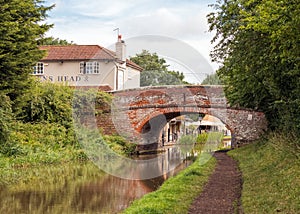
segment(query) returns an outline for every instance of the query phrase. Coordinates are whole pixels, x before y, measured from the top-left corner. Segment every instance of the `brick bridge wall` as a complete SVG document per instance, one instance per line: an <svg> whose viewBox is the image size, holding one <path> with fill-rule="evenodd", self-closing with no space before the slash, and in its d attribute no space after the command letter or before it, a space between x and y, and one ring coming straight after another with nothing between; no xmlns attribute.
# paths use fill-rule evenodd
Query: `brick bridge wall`
<svg viewBox="0 0 300 214"><path fill-rule="evenodd" d="M134 138L140 143L140 147L151 148L151 145L157 145L160 131L169 121L175 117L189 113L203 113L218 117L227 127L231 131L234 138L234 142L233 147L243 143L247 143L256 139L267 129L267 122L263 113L247 109L233 108L228 105L221 86L200 86L171 86L149 87L114 92L114 101L111 110L110 115L106 114L105 118L98 118L98 126L103 127L105 132L118 133L127 137Z"/></svg>

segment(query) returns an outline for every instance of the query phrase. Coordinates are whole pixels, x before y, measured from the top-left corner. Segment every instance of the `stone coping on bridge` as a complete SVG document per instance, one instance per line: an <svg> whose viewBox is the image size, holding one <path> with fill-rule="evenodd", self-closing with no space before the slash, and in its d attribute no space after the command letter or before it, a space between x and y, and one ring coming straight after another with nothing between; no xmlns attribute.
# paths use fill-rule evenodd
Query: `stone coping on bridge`
<svg viewBox="0 0 300 214"><path fill-rule="evenodd" d="M137 88L133 88L121 90L114 90L109 92L112 93L127 92L131 91L144 90L163 89L180 88L191 88L195 87L212 88L223 88L223 86L221 85L159 85L157 86L146 86Z"/></svg>

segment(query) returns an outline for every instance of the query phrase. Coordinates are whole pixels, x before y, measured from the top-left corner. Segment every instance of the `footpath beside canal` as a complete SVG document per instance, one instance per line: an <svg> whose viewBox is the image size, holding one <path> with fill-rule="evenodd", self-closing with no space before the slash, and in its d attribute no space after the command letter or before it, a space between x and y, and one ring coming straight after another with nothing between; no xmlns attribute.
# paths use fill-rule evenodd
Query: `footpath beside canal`
<svg viewBox="0 0 300 214"><path fill-rule="evenodd" d="M216 214L220 213L224 214L225 213L242 213L242 209L240 203L241 192L242 186L242 177L240 171L239 173L237 162L227 155L225 151L219 151L214 154L214 156L217 160L217 164L214 173L210 177L208 182L204 188L202 192L194 201L189 210L188 214L208 213L212 213Z"/></svg>

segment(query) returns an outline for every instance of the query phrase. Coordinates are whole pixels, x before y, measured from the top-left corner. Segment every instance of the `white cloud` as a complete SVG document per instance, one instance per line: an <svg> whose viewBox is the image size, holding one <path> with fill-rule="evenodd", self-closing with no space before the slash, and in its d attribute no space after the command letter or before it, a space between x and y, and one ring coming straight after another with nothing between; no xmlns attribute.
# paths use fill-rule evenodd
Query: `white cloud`
<svg viewBox="0 0 300 214"><path fill-rule="evenodd" d="M209 52L213 46L209 45L213 34L204 33L208 31L206 16L212 9L206 6L210 3L214 3L214 0L202 0L186 1L168 0L164 1L156 0L128 0L124 1L118 0L112 0L108 1L100 0L91 0L87 1L79 0L49 0L48 3L56 3L56 8L50 14L49 23L55 23L54 28L47 34L52 36L73 41L78 44L98 44L106 47L112 44L116 41L116 32L112 31L116 28L120 28L120 32L125 40L136 36L147 35L158 35L170 37L181 40L196 48L208 61L209 59Z"/></svg>
<svg viewBox="0 0 300 214"><path fill-rule="evenodd" d="M77 10L79 14L86 16L96 17L108 17L110 18L117 17L123 13L126 10L130 8L130 2L126 1L120 1L112 0L108 2L98 1L89 1L89 3L88 3L81 1L77 4L72 7L76 10Z"/></svg>
<svg viewBox="0 0 300 214"><path fill-rule="evenodd" d="M178 38L190 38L204 36L208 36L204 34L207 29L206 18L206 13L201 11L194 11L190 15L187 11L185 12L180 12L176 9L158 8L157 10L151 13L147 13L143 15L140 15L123 19L118 21L118 22L122 28L121 29L127 34L133 35L153 34L170 36Z"/></svg>

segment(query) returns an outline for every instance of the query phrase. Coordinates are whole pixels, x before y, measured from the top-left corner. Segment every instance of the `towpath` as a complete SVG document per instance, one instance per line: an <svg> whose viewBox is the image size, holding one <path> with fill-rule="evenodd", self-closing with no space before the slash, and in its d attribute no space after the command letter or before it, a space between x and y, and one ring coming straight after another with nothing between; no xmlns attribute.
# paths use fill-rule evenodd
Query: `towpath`
<svg viewBox="0 0 300 214"><path fill-rule="evenodd" d="M201 194L195 199L189 210L188 214L198 214L202 213L209 214L209 213L216 214L222 214L243 213L240 203L242 183L242 177L240 172L238 168L237 162L227 155L226 151L221 151L216 153L215 151L214 156L217 160L217 164L214 173L210 176L209 180Z"/></svg>

